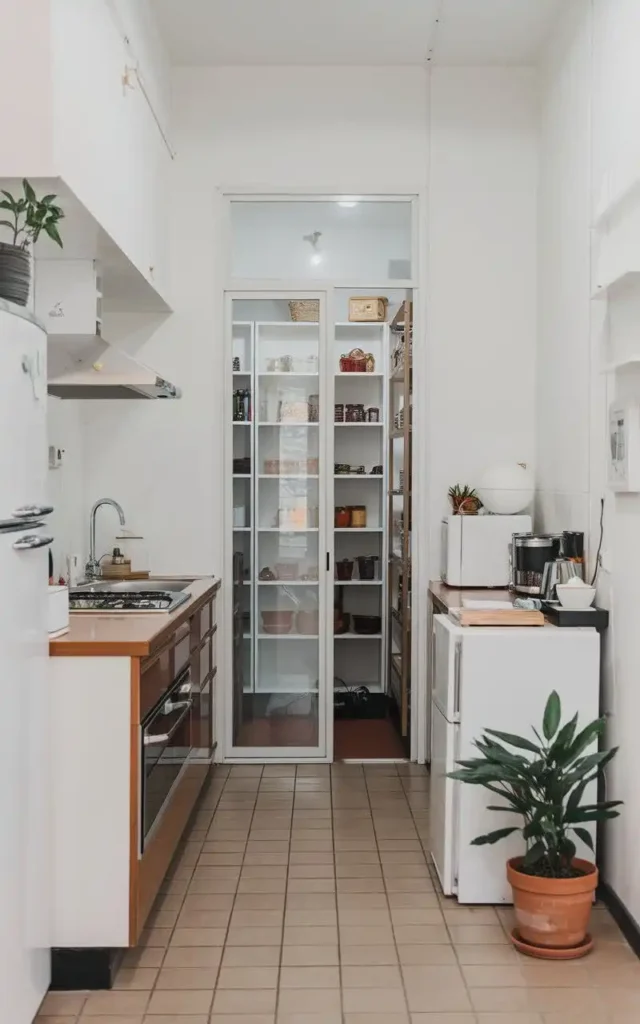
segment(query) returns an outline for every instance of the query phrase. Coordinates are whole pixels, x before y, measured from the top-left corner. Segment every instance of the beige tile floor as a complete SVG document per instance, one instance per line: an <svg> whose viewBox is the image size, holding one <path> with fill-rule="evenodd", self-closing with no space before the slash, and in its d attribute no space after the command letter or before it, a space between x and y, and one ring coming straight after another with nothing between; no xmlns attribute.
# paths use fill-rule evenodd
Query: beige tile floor
<svg viewBox="0 0 640 1024"><path fill-rule="evenodd" d="M507 940L510 911L490 907L464 908L441 896L424 852L428 844L428 776L418 766L243 766L216 769L184 843L165 882L139 949L128 952L113 991L48 995L38 1024L419 1024L640 1024L640 965L604 908L595 908L593 926L598 949L584 961L550 965L518 956Z"/></svg>

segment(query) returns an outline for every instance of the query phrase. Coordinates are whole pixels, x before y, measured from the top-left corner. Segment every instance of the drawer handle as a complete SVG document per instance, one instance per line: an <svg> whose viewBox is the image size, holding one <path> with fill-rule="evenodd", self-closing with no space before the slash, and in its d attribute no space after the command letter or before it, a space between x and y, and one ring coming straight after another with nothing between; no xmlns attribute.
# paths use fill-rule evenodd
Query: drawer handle
<svg viewBox="0 0 640 1024"><path fill-rule="evenodd" d="M161 734L149 734L144 736L143 745L147 746L162 743L168 743L189 713L193 705L193 701L187 701L183 702L178 702L173 705L174 709L184 706L184 710L172 727L167 733Z"/></svg>

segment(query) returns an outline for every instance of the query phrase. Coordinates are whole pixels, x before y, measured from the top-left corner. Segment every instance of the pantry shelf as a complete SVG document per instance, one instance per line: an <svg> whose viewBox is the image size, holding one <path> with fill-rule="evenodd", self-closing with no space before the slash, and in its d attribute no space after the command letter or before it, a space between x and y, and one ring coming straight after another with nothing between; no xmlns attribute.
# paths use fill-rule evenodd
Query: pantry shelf
<svg viewBox="0 0 640 1024"><path fill-rule="evenodd" d="M339 634L335 634L335 640L382 640L382 633L370 634L362 634L350 632Z"/></svg>

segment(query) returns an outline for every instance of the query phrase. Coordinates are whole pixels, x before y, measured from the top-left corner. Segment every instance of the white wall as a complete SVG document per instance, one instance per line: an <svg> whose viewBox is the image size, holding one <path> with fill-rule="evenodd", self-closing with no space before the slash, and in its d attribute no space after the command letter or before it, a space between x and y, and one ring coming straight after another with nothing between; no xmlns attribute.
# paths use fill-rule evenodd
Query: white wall
<svg viewBox="0 0 640 1024"><path fill-rule="evenodd" d="M174 75L174 104L172 134L178 154L173 169L172 193L178 200L169 207L171 293L175 314L148 340L126 341L146 363L157 365L184 390L180 402L100 403L91 410L85 433L85 509L104 492L122 502L127 518L148 537L152 568L180 573L222 571L223 539L223 380L220 336L222 271L216 262L221 224L216 188L248 186L322 188L344 192L387 190L414 193L422 186L427 160L427 97L425 72L416 68L246 68L178 69Z"/></svg>
<svg viewBox="0 0 640 1024"><path fill-rule="evenodd" d="M602 707L610 716L607 742L621 749L607 772L607 797L625 800L621 818L609 824L605 835L604 876L636 921L640 922L640 870L635 853L640 837L640 790L637 785L636 725L640 717L638 606L640 602L640 497L613 494L606 489L606 405L616 395L638 398L639 377L606 377L600 368L636 337L640 297L637 288L613 298L608 308L603 300L589 300L597 271L592 275L590 265L598 246L598 232L591 232L594 211L604 197L638 174L638 115L640 111L640 65L636 57L640 10L635 0L596 0L593 5L577 0L566 6L562 25L542 67L540 247L540 320L537 404L538 525L553 530L569 527L588 530L592 565L597 545L600 498L605 497L605 535L597 601L611 611L610 627L604 638ZM611 225L612 233L638 216L637 199L626 205Z"/></svg>
<svg viewBox="0 0 640 1024"><path fill-rule="evenodd" d="M185 391L180 403L104 405L93 409L87 429L86 504L104 492L120 500L137 527L149 536L153 567L180 572L220 570L223 541L221 475L223 434L219 323L222 268L215 264L220 212L215 187L324 188L341 192L415 193L424 186L429 168L429 116L432 122L431 192L426 217L430 253L421 278L428 282L429 329L432 341L428 392L418 400L430 407L430 447L420 447L430 471L433 566L438 566L438 521L446 506L446 488L456 479L474 479L485 465L504 459L530 461L533 449L533 362L535 331L535 219L536 173L534 75L530 70L436 70L429 113L426 73L416 68L220 68L175 70L173 132L178 151L173 186L181 207L171 209L171 286L175 315L136 351L149 364L158 363Z"/></svg>
<svg viewBox="0 0 640 1024"><path fill-rule="evenodd" d="M500 462L532 462L534 446L534 372L536 325L536 256L537 133L535 73L531 69L433 68L431 96L431 138L427 235L429 253L427 315L429 342L429 440L431 575L439 575L439 533L441 516L447 512L447 487L456 483L476 485L483 469Z"/></svg>

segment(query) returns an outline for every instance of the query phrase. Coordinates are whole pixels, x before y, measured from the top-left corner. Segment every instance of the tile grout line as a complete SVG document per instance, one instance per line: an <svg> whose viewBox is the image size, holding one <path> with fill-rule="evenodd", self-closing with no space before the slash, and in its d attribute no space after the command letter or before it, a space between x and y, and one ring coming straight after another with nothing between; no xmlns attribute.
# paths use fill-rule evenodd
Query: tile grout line
<svg viewBox="0 0 640 1024"><path fill-rule="evenodd" d="M184 905L189 894L189 887L194 878L196 868L198 867L202 851L210 831L228 780L230 776L230 771L225 777L212 810L211 815L200 850L198 857L194 865L183 896L176 920L171 930L158 972L147 1005L147 1010L151 1001L151 995L156 991L169 991L167 990L157 990L157 985L161 973L163 969L167 954L171 946L171 941L181 915L184 909ZM209 1008L208 1015L212 1012L216 984L214 981L213 992ZM215 973L216 983L218 975L222 958L222 954ZM143 1016L143 1022L147 1015L146 1012Z"/></svg>
<svg viewBox="0 0 640 1024"><path fill-rule="evenodd" d="M343 978L341 948L340 931L340 918L338 904L338 883L336 853L335 832L334 802L333 785L333 766L331 765L329 771L329 792L331 816L331 840L333 856L334 882L334 903L336 918L336 929L338 968L339 985L340 1007L340 1016L342 1024L345 1022L344 998L343 993Z"/></svg>
<svg viewBox="0 0 640 1024"><path fill-rule="evenodd" d="M209 1019L213 1014L215 1001L218 989L218 984L227 947L228 938L244 867L247 850L252 826L256 811L259 791L265 767L262 765L253 802L253 806L244 844L240 869L232 901L219 961L216 973L212 998L208 1014ZM232 769L225 781L221 797L232 774Z"/></svg>
<svg viewBox="0 0 640 1024"><path fill-rule="evenodd" d="M375 843L381 870L382 881L383 885L389 919L391 923L391 929L394 951L395 949L398 970L401 980L401 985L406 1011L407 1020L411 1020L408 997L395 932L385 874L383 868L383 864L375 821L374 811L369 790L369 784L366 771L364 771L366 791L371 813L374 836ZM402 795L406 803L406 796L402 787Z"/></svg>
<svg viewBox="0 0 640 1024"><path fill-rule="evenodd" d="M284 937L289 893L288 889L289 883L289 872L291 857L291 850L297 786L298 771L298 767L296 764L293 779L293 798L291 803L290 820L287 861L285 877L285 882L284 901L279 953L279 959L277 971L276 986L276 995L274 1021L277 1024L280 1002L280 985L282 970L282 963L284 948Z"/></svg>

